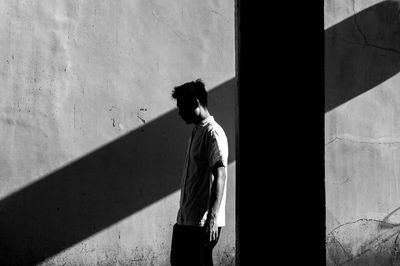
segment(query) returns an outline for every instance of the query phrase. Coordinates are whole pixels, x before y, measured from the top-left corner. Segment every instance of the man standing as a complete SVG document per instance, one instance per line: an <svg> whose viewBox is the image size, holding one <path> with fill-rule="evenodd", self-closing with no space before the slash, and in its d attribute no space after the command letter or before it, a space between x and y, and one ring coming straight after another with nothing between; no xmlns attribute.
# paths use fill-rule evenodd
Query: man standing
<svg viewBox="0 0 400 266"><path fill-rule="evenodd" d="M180 206L177 217L177 221L173 229L170 260L172 266L178 266L213 265L212 256L212 251L220 236L221 227L225 226L225 210L228 157L228 145L227 138L223 129L210 114L207 108L207 93L203 82L199 79L174 88L172 96L177 102L180 117L188 124L194 124L191 136L189 140L184 166L181 184Z"/></svg>

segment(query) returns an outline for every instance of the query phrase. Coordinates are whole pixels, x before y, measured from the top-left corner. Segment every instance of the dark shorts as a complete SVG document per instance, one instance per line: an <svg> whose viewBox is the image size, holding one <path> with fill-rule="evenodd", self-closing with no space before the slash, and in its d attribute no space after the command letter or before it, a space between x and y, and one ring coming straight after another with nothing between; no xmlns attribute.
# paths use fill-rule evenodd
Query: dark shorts
<svg viewBox="0 0 400 266"><path fill-rule="evenodd" d="M194 226L189 226L174 224L173 230L170 261L172 266L213 266L212 257L212 251L218 241L221 230L221 227L218 228L219 233L217 239L210 242L207 238L206 232L204 227Z"/></svg>

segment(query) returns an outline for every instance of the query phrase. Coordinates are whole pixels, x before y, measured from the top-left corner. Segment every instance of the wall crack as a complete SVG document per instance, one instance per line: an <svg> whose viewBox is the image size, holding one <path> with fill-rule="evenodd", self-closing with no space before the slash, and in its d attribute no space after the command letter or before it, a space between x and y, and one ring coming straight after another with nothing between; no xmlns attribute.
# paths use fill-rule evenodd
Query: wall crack
<svg viewBox="0 0 400 266"><path fill-rule="evenodd" d="M337 137L337 136L335 137L326 143L325 142L325 147L334 142L338 140L341 141L345 141L357 143L362 143L374 145L391 145L400 144L400 141L382 141L376 140L378 141L370 140L362 140L350 138L342 137Z"/></svg>
<svg viewBox="0 0 400 266"><path fill-rule="evenodd" d="M357 31L359 32L362 37L364 41L364 43L355 43L361 45L368 47L368 46L371 47L382 50L395 53L400 54L400 51L394 48L386 47L379 46L369 42L367 37L366 35L361 28L361 27L357 18L358 15L357 14L355 10L355 0L353 0L353 5L354 21Z"/></svg>

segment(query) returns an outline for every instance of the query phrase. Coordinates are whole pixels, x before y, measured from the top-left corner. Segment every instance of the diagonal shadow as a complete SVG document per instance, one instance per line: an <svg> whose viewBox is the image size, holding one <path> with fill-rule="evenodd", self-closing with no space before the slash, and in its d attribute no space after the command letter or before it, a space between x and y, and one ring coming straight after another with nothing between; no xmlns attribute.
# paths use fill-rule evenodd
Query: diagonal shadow
<svg viewBox="0 0 400 266"><path fill-rule="evenodd" d="M181 121L175 109L107 145L64 167L6 198L0 202L0 265L29 265L36 264L132 214L152 203L176 191L179 187L184 155L191 128ZM233 162L235 158L235 113L234 100L236 88L236 79L231 79L209 92L209 110L225 130L228 137L230 153L229 162Z"/></svg>
<svg viewBox="0 0 400 266"><path fill-rule="evenodd" d="M373 88L396 74L400 71L400 26L399 3L392 1L385 1L379 3L364 10L325 30L325 113L359 95Z"/></svg>

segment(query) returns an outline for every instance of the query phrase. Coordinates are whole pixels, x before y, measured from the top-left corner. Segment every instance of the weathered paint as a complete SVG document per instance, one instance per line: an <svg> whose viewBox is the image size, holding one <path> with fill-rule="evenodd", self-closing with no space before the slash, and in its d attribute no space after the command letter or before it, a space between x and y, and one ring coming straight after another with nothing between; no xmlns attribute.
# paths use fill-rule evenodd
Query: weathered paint
<svg viewBox="0 0 400 266"><path fill-rule="evenodd" d="M400 124L398 118L400 114L400 92L398 88L400 81L400 19L399 15L400 7L398 1L347 1L325 0L325 88L326 92L325 133L325 181L326 203L326 256L328 265L396 265L400 263L399 256L400 212L398 208L400 204L400 172L398 160L400 156Z"/></svg>
<svg viewBox="0 0 400 266"><path fill-rule="evenodd" d="M235 68L234 1L196 1L192 0L176 1L123 0L115 1L46 0L42 1L17 0L0 2L0 215L21 218L15 221L15 228L10 228L13 222L0 219L0 236L11 237L9 232L19 232L17 227L29 225L20 229L23 239L16 238L23 246L10 249L19 250L14 259L21 262L34 262L41 265L168 265L172 228L178 208L179 192L175 186L179 181L186 138L176 139L167 126L182 125L177 130L177 136L187 136L190 131L173 111L175 103L171 98L172 87L201 77L210 92L210 108L217 120L227 128L231 148L235 144L234 122ZM231 158L228 172L227 225L215 250L214 257L217 265L233 265L235 254L235 214L234 210L235 174L234 149L231 149ZM118 176L114 176L105 169L110 178L80 176L80 169L87 175L99 173L100 164L114 166ZM129 188L136 195L137 207L129 214ZM133 179L142 176L141 185L135 188L135 180L125 185L128 172ZM28 210L30 196L36 208L43 199L43 210ZM141 164L139 173L129 163L128 155ZM125 143L133 144L127 155L123 155ZM7 254L7 244L0 242L1 254ZM108 200L113 201L107 206L93 206ZM68 202L82 202L82 206L68 206ZM158 151L157 147L173 147L173 149ZM81 234L74 233L83 221ZM60 250L50 249L51 245L64 248ZM104 197L89 194L104 192ZM29 226L38 232L29 234ZM155 174L161 177L143 179ZM59 189L63 199L57 197ZM62 225L75 225L68 229ZM172 145L162 144L172 140ZM140 145L150 145L148 150ZM124 211L115 210L119 205ZM93 182L93 190L87 185ZM139 138L143 143L134 143ZM104 223L95 223L98 218ZM111 153L117 157L106 157ZM58 232L60 243L56 243ZM107 185L111 191L104 190ZM68 238L69 229L72 237Z"/></svg>

